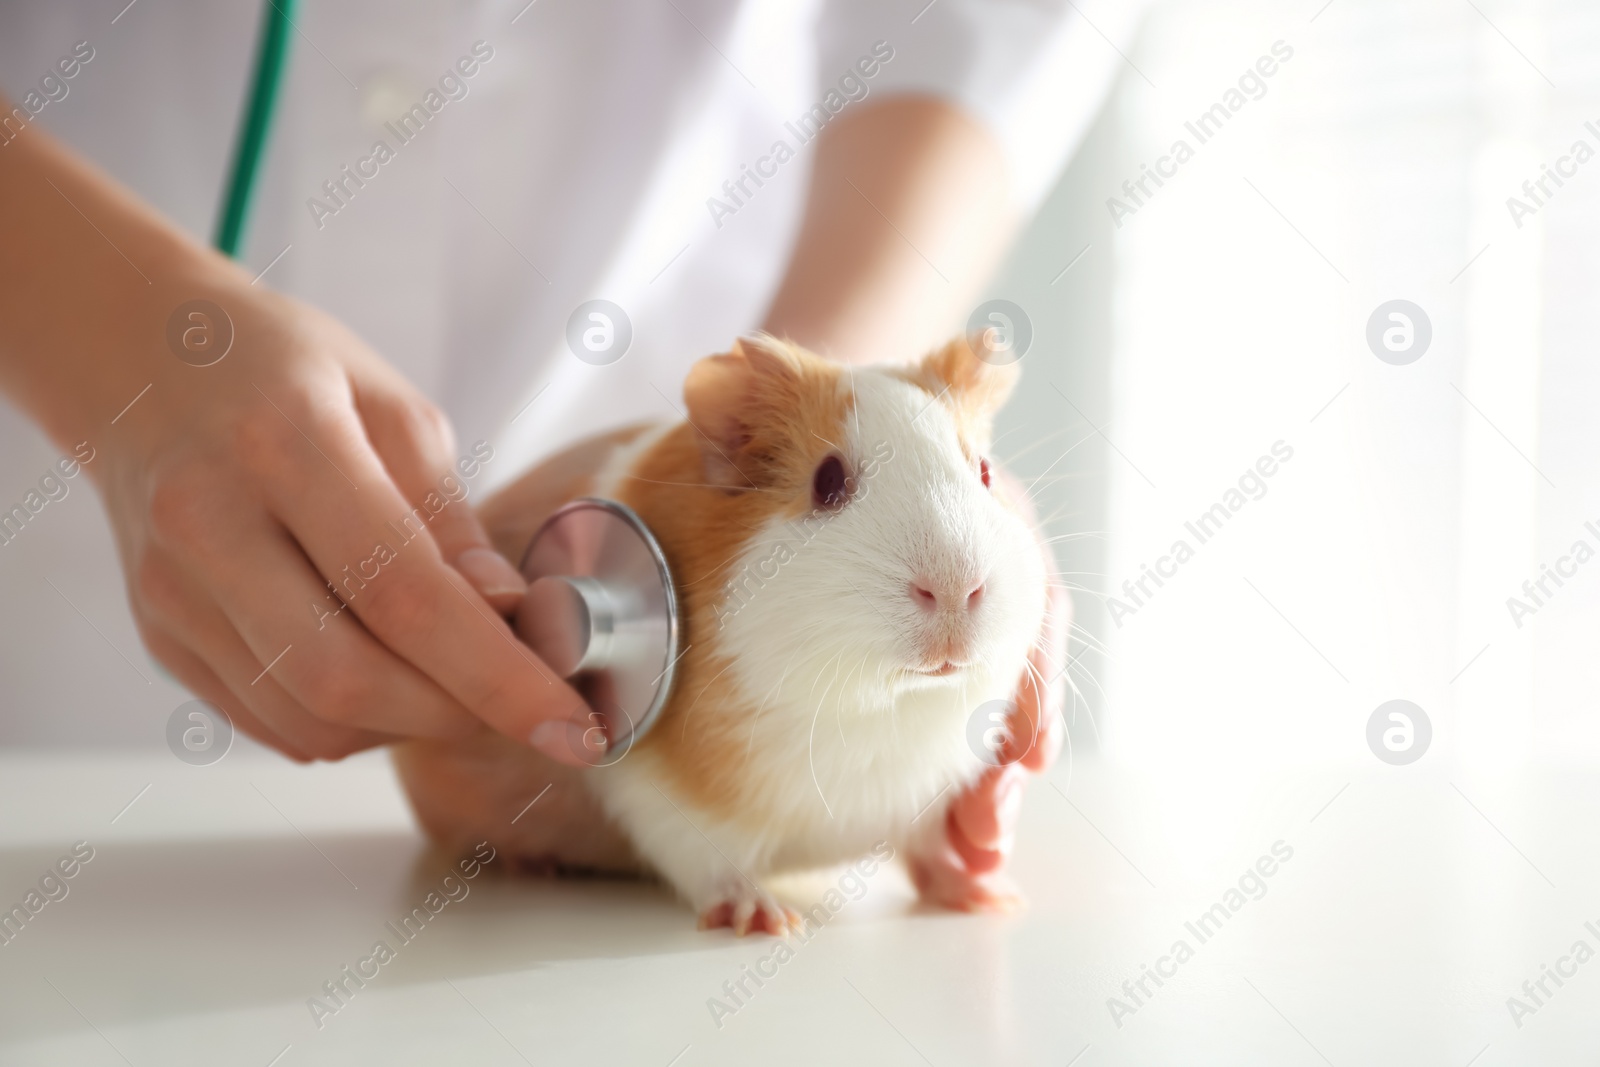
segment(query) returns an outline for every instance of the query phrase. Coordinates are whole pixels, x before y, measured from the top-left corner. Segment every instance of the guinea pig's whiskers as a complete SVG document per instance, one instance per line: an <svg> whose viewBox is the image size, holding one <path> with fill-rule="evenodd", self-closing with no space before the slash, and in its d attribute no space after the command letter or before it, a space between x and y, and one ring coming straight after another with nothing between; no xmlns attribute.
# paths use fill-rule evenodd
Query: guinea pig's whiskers
<svg viewBox="0 0 1600 1067"><path fill-rule="evenodd" d="M1097 678L1076 659L1072 659L1063 673L1076 701L1080 699L1098 740L1099 736L1098 725L1094 719L1090 701L1073 676L1075 668L1083 673L1086 681L1091 684L1103 700L1107 697L1104 690Z"/></svg>
<svg viewBox="0 0 1600 1067"><path fill-rule="evenodd" d="M750 762L750 745L755 745L755 723L761 719L767 703L781 692L785 681L789 680L789 671L794 669L795 661L800 656L800 652L806 645L805 641L795 641L795 652L789 654L789 658L778 678L762 699L762 705L755 710L755 718L750 723L750 741L744 750L744 761Z"/></svg>
<svg viewBox="0 0 1600 1067"><path fill-rule="evenodd" d="M1097 592L1072 582L1048 580L1044 583L1046 588L1056 588L1093 593ZM1106 577L1100 572L1056 572L1060 574L1085 574L1095 577Z"/></svg>
<svg viewBox="0 0 1600 1067"><path fill-rule="evenodd" d="M1078 512L1068 512L1073 505L1074 501L1066 501L1059 505L1047 516L1039 522L1039 528L1048 529L1052 523L1064 517L1078 514ZM1104 534L1104 530L1096 532Z"/></svg>
<svg viewBox="0 0 1600 1067"><path fill-rule="evenodd" d="M709 680L685 712L682 730L679 739L686 739L690 718L696 706L715 682L733 666L734 661L730 659L728 663Z"/></svg>
<svg viewBox="0 0 1600 1067"><path fill-rule="evenodd" d="M1036 488L1045 475L1069 455L1078 446L1091 438L1095 434L1090 434L1072 445L1030 482L1024 491L1029 500L1033 500Z"/></svg>
<svg viewBox="0 0 1600 1067"><path fill-rule="evenodd" d="M755 548L794 542L796 539L792 537L775 536L775 537L752 540L748 542L742 547L740 552Z"/></svg>
<svg viewBox="0 0 1600 1067"><path fill-rule="evenodd" d="M836 725L839 731L841 744L847 747L842 728L840 713L843 703L843 697L846 687L844 683L847 679L840 680L839 672L844 652L843 648L834 658L834 674L823 694L824 703L835 682L840 682L840 698L835 700L834 704L836 711Z"/></svg>
<svg viewBox="0 0 1600 1067"><path fill-rule="evenodd" d="M1104 539L1105 534L1094 531L1084 531L1057 535L1043 539L1042 544L1047 545L1091 538Z"/></svg>
<svg viewBox="0 0 1600 1067"><path fill-rule="evenodd" d="M828 439L821 436L813 431L812 435L842 453L845 450L840 446Z"/></svg>
<svg viewBox="0 0 1600 1067"><path fill-rule="evenodd" d="M838 666L846 650L842 648L829 662L835 665L834 674L823 691L821 697L817 697L816 686L823 672L819 671L813 683L808 699L815 699L815 707L811 726L808 737L808 764L813 780L814 785L828 812L830 819L834 818L832 811L822 790L815 766L814 753L814 738L816 726L821 711L827 700L828 693L832 691L834 683L840 680ZM842 713L843 699L836 701L836 721L840 732L841 744L845 744L841 721L839 717ZM841 698L845 687L841 685ZM866 666L863 659L862 670Z"/></svg>
<svg viewBox="0 0 1600 1067"><path fill-rule="evenodd" d="M748 542L728 555L719 563L711 567L699 578L682 584L686 587L697 585L714 578L732 561L740 555L752 548L773 544L779 544L792 539L779 537L774 539L760 540ZM758 527L744 526L748 530L754 530Z"/></svg>
<svg viewBox="0 0 1600 1067"><path fill-rule="evenodd" d="M850 691L850 675L847 674L841 688L841 699L835 702L835 712L836 726L838 730L842 747L848 747L842 724L842 717L845 701L843 697L846 692ZM859 658L854 673L864 676L866 662L864 658ZM863 709L857 708L858 713ZM855 691L860 691L858 686Z"/></svg>
<svg viewBox="0 0 1600 1067"><path fill-rule="evenodd" d="M1022 431L1023 427L1019 426L1015 426L994 437L991 442L991 453L998 454L996 449L1000 442L1013 435ZM1058 434L1065 431L1063 429L1053 432Z"/></svg>
<svg viewBox="0 0 1600 1067"><path fill-rule="evenodd" d="M1012 466L1019 459L1040 447L1063 436L1071 431L1072 427L1062 427L1057 430L1044 435L1009 456L1000 456L1002 463L1008 467ZM1018 432L1018 428L1014 428L994 440L993 445L998 446L999 442L1012 433ZM999 450L995 449L997 456Z"/></svg>
<svg viewBox="0 0 1600 1067"><path fill-rule="evenodd" d="M719 563L709 568L701 577L689 582L683 583L685 587L694 586L715 578L736 556L740 554L740 550L736 550Z"/></svg>
<svg viewBox="0 0 1600 1067"><path fill-rule="evenodd" d="M781 676L779 681L770 688L752 718L747 743L745 761L748 766L752 756L754 740L759 722L772 698L781 690L782 680ZM788 672L786 667L785 676Z"/></svg>
<svg viewBox="0 0 1600 1067"><path fill-rule="evenodd" d="M1100 476L1098 472L1086 471L1082 472L1072 472L1062 473L1040 478L1035 484L1048 485L1062 482L1079 481Z"/></svg>
<svg viewBox="0 0 1600 1067"><path fill-rule="evenodd" d="M1061 670L1065 671L1085 652L1091 652L1102 657L1110 662L1117 662L1116 658L1105 645L1087 632L1070 635L1080 646L1081 650L1077 656L1069 655Z"/></svg>
<svg viewBox="0 0 1600 1067"><path fill-rule="evenodd" d="M1068 631L1069 636L1074 638L1086 647L1098 653L1115 662L1116 658L1105 644L1095 635L1078 623L1074 622L1069 624Z"/></svg>
<svg viewBox="0 0 1600 1067"><path fill-rule="evenodd" d="M1047 582L1047 588L1061 589L1070 593L1081 593L1088 596L1103 600L1109 595L1099 590L1068 582Z"/></svg>
<svg viewBox="0 0 1600 1067"><path fill-rule="evenodd" d="M1069 725L1076 722L1076 712L1080 700L1084 711L1085 717L1089 723L1098 745L1101 741L1101 735L1089 701L1069 676L1069 684L1074 695L1073 710L1073 716L1069 721Z"/></svg>
<svg viewBox="0 0 1600 1067"><path fill-rule="evenodd" d="M828 688L824 689L822 698L818 698L816 688L821 679L823 672L829 664L837 664L842 657L845 650L841 649L823 665L823 671L819 671L813 679L812 685L808 695L808 701L815 701L819 709L825 701L826 695L832 684L831 679ZM837 667L833 677L837 678Z"/></svg>
<svg viewBox="0 0 1600 1067"><path fill-rule="evenodd" d="M1098 637L1081 624L1074 621L1069 623L1068 630L1069 636L1084 645L1114 661L1116 657L1112 655L1110 648Z"/></svg>
<svg viewBox="0 0 1600 1067"><path fill-rule="evenodd" d="M636 474L629 473L622 476L629 479L659 485L687 488L708 489L723 491L729 488L728 486L716 485L705 483L691 483L659 480L644 477ZM741 491L752 491L774 493L779 491L774 489L758 487L752 484L746 487L739 487Z"/></svg>
<svg viewBox="0 0 1600 1067"><path fill-rule="evenodd" d="M820 716L821 706L819 702L815 711L808 736L808 764L815 789L831 820L835 819L833 813L821 788L814 763L814 738L817 720Z"/></svg>
<svg viewBox="0 0 1600 1067"><path fill-rule="evenodd" d="M868 656L858 656L856 673L858 680L854 692L863 696L867 695L863 684L865 680L868 666ZM858 714L866 711L867 707L863 701L863 705L857 708ZM877 692L876 687L871 692Z"/></svg>
<svg viewBox="0 0 1600 1067"><path fill-rule="evenodd" d="M825 662L814 678L807 699L815 702L819 708L825 704L827 695L838 675L838 665L845 651L842 648ZM834 666L834 673L819 698L817 692L817 686L829 665Z"/></svg>
<svg viewBox="0 0 1600 1067"><path fill-rule="evenodd" d="M1044 678L1042 672L1033 664L1031 657L1025 662L1026 676L1036 695L1038 704L1041 708L1045 706L1049 684Z"/></svg>
<svg viewBox="0 0 1600 1067"><path fill-rule="evenodd" d="M1097 724L1090 709L1089 702L1070 676L1067 680L1072 699L1070 708L1064 711L1063 718L1065 729L1064 741L1068 749L1069 775L1071 770L1071 753L1072 747L1071 728L1077 723L1077 711L1080 701L1098 743L1100 737Z"/></svg>
<svg viewBox="0 0 1600 1067"><path fill-rule="evenodd" d="M903 629L898 627L879 609L877 605L852 582L846 577L845 582L861 597L886 624L897 637L903 637Z"/></svg>

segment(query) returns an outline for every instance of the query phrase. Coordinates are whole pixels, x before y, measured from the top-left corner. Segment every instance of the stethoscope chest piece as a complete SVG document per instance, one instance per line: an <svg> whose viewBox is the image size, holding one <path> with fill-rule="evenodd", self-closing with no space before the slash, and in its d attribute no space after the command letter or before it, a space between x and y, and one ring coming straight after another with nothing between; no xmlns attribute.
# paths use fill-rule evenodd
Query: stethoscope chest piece
<svg viewBox="0 0 1600 1067"><path fill-rule="evenodd" d="M668 563L656 539L636 513L616 501L584 497L557 510L534 535L520 568L530 587L514 619L519 635L552 669L571 681L603 719L608 741L606 762L613 762L651 728L669 696L680 651L676 596Z"/></svg>

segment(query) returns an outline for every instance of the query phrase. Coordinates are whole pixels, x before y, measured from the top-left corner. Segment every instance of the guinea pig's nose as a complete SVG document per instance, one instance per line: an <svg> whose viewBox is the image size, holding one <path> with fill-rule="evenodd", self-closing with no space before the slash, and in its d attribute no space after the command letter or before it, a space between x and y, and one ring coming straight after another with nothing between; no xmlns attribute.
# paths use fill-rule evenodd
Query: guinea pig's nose
<svg viewBox="0 0 1600 1067"><path fill-rule="evenodd" d="M936 582L920 576L911 582L909 592L912 600L920 609L930 612L939 610L958 611L970 611L976 609L985 589L982 582L968 586L964 583Z"/></svg>

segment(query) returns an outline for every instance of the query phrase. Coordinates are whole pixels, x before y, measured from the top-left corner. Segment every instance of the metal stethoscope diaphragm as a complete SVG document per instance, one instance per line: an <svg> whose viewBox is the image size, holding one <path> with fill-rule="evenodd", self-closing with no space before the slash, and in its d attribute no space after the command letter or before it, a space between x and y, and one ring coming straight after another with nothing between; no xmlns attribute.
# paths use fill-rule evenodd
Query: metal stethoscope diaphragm
<svg viewBox="0 0 1600 1067"><path fill-rule="evenodd" d="M670 694L680 653L678 602L668 561L655 537L633 509L608 499L580 498L556 510L533 537L520 568L530 586L514 617L518 635L555 671L574 685L602 720L607 738L605 763L614 762L653 726Z"/></svg>

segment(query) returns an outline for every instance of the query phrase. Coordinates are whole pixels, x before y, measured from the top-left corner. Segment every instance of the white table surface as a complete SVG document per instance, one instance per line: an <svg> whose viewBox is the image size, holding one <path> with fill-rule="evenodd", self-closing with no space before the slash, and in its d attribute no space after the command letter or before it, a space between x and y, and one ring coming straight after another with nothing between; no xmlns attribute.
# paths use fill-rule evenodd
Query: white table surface
<svg viewBox="0 0 1600 1067"><path fill-rule="evenodd" d="M1592 1063L1600 1049L1600 960L1588 962L1518 1028L1505 1002L1581 938L1600 951L1584 921L1600 922L1600 776L1546 767L1496 779L1422 765L1149 774L1081 762L1030 788L1014 869L1032 904L1020 917L974 917L915 910L903 875L885 871L718 1028L706 1003L773 942L696 931L691 913L655 886L482 875L319 1031L306 1004L341 967L361 957L444 873L415 830L382 754L302 768L241 748L213 767L190 768L167 754L0 753L0 901L8 908L77 840L88 840L96 855L11 943L0 947L0 1064L10 1065L613 1064L962 1064L1499 1065ZM1184 930L1279 839L1295 853L1205 945ZM1118 1028L1106 1000L1181 937L1195 954ZM822 883L791 887L801 905Z"/></svg>

